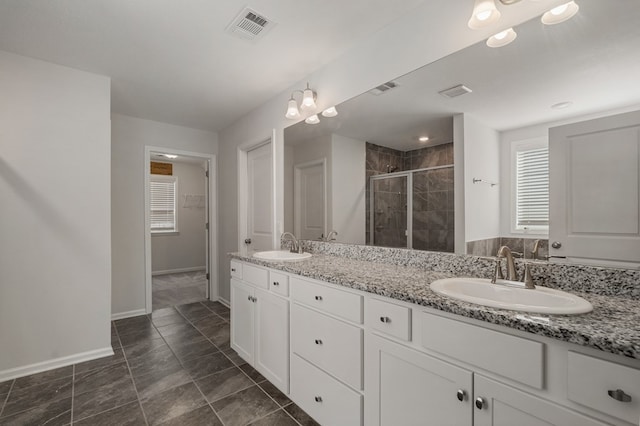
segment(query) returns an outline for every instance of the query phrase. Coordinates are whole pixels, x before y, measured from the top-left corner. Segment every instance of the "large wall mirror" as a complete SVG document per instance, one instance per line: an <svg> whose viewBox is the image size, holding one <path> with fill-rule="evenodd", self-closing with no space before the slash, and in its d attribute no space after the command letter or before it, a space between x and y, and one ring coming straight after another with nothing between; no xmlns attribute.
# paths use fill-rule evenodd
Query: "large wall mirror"
<svg viewBox="0 0 640 426"><path fill-rule="evenodd" d="M540 211L548 207L538 201L537 187L546 183L535 179L539 161L547 161L550 128L640 109L640 7L636 0L579 0L580 12L570 20L556 25L543 25L538 17L515 28L518 37L511 44L494 49L481 42L373 89L337 106L339 116L321 119L319 124L298 123L284 130L285 229L304 239L330 239L338 242L487 255L492 255L505 238L528 257L536 239L543 245L554 238L554 223ZM638 164L618 176L631 184L625 186L626 205L638 205ZM625 215L629 236L639 227L637 213ZM523 177L519 177L513 172L516 161L527 161ZM514 211L516 189L525 213ZM562 248L548 253L564 258ZM632 148L621 156L639 156ZM619 258L624 262L633 262L633 258ZM613 157L606 167L616 163ZM526 167L534 167L528 175Z"/></svg>

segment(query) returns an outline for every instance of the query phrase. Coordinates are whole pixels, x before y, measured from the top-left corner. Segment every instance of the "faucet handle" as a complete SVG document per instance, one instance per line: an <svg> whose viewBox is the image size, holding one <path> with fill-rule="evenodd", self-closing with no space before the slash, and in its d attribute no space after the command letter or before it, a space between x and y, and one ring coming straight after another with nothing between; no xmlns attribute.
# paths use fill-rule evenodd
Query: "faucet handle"
<svg viewBox="0 0 640 426"><path fill-rule="evenodd" d="M499 279L504 279L504 276L502 270L501 262L501 258L500 257L496 257L496 262L494 275L491 281L491 283L495 283Z"/></svg>
<svg viewBox="0 0 640 426"><path fill-rule="evenodd" d="M524 288L527 289L535 289L535 287L530 269L530 264L525 262L523 277Z"/></svg>
<svg viewBox="0 0 640 426"><path fill-rule="evenodd" d="M513 251L511 253L514 258L522 258L524 257L524 253L523 252L519 252Z"/></svg>

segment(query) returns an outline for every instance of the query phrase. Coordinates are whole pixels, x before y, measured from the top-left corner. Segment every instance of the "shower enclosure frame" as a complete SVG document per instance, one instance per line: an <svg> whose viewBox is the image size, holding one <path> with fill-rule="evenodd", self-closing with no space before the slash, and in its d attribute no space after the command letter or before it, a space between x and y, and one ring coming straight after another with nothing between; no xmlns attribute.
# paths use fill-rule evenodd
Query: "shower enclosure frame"
<svg viewBox="0 0 640 426"><path fill-rule="evenodd" d="M369 199L370 207L369 217L370 245L375 246L375 212L374 207L375 203L375 199L374 181L379 180L403 177L407 178L406 184L407 202L407 224L405 232L406 238L406 248L413 249L413 174L416 173L449 168L454 168L453 164L448 165L429 167L411 170L374 175L369 178L369 187L370 195Z"/></svg>

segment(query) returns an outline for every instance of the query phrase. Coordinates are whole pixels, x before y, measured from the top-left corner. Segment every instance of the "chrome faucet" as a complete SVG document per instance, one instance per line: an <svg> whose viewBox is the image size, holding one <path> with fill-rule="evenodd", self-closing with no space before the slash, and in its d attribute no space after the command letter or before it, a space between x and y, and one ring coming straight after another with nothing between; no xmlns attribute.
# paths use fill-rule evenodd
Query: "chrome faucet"
<svg viewBox="0 0 640 426"><path fill-rule="evenodd" d="M518 281L518 277L512 252L508 246L501 246L497 253L497 258L505 257L507 265L507 279L511 281ZM497 268L501 270L501 268Z"/></svg>
<svg viewBox="0 0 640 426"><path fill-rule="evenodd" d="M333 241L335 240L337 235L338 235L338 232L334 230L333 230L329 232L329 233L325 239L325 241Z"/></svg>
<svg viewBox="0 0 640 426"><path fill-rule="evenodd" d="M290 232L284 232L281 236L281 240L289 239L292 242L290 252L295 253L302 253L302 247L301 247L298 239Z"/></svg>

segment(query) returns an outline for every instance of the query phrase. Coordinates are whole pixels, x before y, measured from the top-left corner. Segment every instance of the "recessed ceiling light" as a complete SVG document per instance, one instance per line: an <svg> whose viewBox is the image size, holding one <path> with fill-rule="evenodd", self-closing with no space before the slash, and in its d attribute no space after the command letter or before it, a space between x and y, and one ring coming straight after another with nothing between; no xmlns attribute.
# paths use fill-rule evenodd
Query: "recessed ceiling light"
<svg viewBox="0 0 640 426"><path fill-rule="evenodd" d="M541 20L543 24L548 25L552 25L560 23L565 21L569 19L575 15L579 11L579 6L573 1L569 2L553 8L547 12L543 14Z"/></svg>
<svg viewBox="0 0 640 426"><path fill-rule="evenodd" d="M164 157L170 159L174 159L178 157L177 155L169 154L160 154Z"/></svg>
<svg viewBox="0 0 640 426"><path fill-rule="evenodd" d="M568 108L573 105L573 102L569 101L567 101L563 102L557 103L551 106L552 109L558 109L556 110Z"/></svg>
<svg viewBox="0 0 640 426"><path fill-rule="evenodd" d="M421 142L425 142L429 141L429 137L427 136L421 136L423 137L419 137L419 141Z"/></svg>
<svg viewBox="0 0 640 426"><path fill-rule="evenodd" d="M510 29L505 30L490 37L486 42L487 46L494 48L502 47L507 45L514 41L517 37L517 33L512 28L508 28Z"/></svg>

